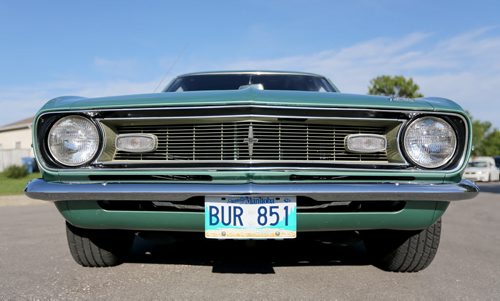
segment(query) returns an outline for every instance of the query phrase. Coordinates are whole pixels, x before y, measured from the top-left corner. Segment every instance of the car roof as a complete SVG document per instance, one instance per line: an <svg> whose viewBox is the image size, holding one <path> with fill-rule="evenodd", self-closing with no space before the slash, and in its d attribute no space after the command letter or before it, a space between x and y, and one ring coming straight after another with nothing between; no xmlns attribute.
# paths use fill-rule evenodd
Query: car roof
<svg viewBox="0 0 500 301"><path fill-rule="evenodd" d="M196 72L183 74L178 76L179 77L191 76L206 75L218 75L241 74L246 74L263 75L261 74L270 75L274 75L272 74L281 75L302 75L320 77L324 77L324 76L317 74L307 72L285 71L263 70L230 70L228 71L212 71Z"/></svg>

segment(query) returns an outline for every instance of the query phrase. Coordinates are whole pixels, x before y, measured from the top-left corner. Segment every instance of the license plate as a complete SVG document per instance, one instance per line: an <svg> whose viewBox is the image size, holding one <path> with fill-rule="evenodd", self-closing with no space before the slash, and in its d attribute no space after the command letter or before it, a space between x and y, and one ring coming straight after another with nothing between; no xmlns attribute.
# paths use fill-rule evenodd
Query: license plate
<svg viewBox="0 0 500 301"><path fill-rule="evenodd" d="M296 196L210 196L205 198L205 238L228 239L273 239L296 238Z"/></svg>

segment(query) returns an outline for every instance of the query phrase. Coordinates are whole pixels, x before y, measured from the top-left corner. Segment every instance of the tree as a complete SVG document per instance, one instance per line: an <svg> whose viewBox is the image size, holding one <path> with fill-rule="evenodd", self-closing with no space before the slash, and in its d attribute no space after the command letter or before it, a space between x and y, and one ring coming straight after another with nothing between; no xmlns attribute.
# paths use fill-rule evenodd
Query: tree
<svg viewBox="0 0 500 301"><path fill-rule="evenodd" d="M371 87L370 85L368 93L372 95L381 95L401 97L413 98L424 97L419 91L419 86L414 82L412 78L407 79L403 76L393 76L383 75L375 78L370 81Z"/></svg>
<svg viewBox="0 0 500 301"><path fill-rule="evenodd" d="M500 130L495 129L490 133L488 134L482 146L481 152L482 151L484 155L489 156L495 156L500 155Z"/></svg>
<svg viewBox="0 0 500 301"><path fill-rule="evenodd" d="M491 122L485 121L476 120L469 114L472 120L472 142L474 148L472 154L474 156L493 156L500 155L500 132L497 128L492 128Z"/></svg>

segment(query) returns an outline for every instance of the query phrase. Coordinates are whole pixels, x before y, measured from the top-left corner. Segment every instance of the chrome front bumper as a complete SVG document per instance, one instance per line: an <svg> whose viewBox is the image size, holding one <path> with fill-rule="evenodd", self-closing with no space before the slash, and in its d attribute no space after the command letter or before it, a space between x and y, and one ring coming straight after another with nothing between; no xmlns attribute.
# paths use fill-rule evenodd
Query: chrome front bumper
<svg viewBox="0 0 500 301"><path fill-rule="evenodd" d="M182 201L195 196L232 195L248 195L259 196L284 195L307 196L319 201L449 201L456 201L474 198L480 190L472 181L464 180L457 184L391 183L373 183L353 184L341 183L337 184L305 183L261 184L254 183L234 184L177 183L67 183L47 182L41 179L37 179L30 182L25 189L25 194L31 198L52 201L74 201L83 200L106 201Z"/></svg>

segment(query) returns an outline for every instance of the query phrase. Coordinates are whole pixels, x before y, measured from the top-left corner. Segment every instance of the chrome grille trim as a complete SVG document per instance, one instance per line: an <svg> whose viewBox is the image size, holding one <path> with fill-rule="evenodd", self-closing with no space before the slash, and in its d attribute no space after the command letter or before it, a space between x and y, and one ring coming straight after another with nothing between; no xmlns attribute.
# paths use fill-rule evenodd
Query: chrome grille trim
<svg viewBox="0 0 500 301"><path fill-rule="evenodd" d="M173 164L154 163L150 164L144 161L140 163L111 161L107 156L108 151L114 156L113 147L109 145L108 141L104 141L101 153L91 166L85 168L89 173L96 174L114 172L118 170L139 172L164 171L173 172L191 170L199 172L226 171L236 172L241 171L305 171L316 170L320 171L363 172L378 172L405 173L409 170L421 172L427 174L450 174L458 172L463 169L464 163L470 154L470 121L460 113L418 109L353 108L325 106L285 106L281 104L271 105L240 102L242 103L222 105L210 104L202 106L188 106L176 104L170 106L120 107L94 109L90 108L84 108L68 110L56 110L43 112L35 117L34 124L36 139L33 143L35 154L41 168L50 173L59 173L64 176L71 175L80 176L81 168L65 168L55 165L47 156L44 149L44 135L46 127L53 120L69 114L79 114L91 117L99 126L105 137L109 134L108 129L102 123L124 123L131 120L136 121L155 121L177 119L178 113L189 110L189 117L182 117L178 119L219 119L228 117L233 118L270 118L277 117L300 118L328 120L352 120L384 122L400 122L394 141L399 141L405 126L408 121L423 115L436 116L444 116L458 120L456 124L463 132L464 136L463 147L455 165L450 168L433 170L428 170L415 168L402 157L402 151L398 143L393 153L403 161L396 160L386 164L356 164L337 162L333 163L308 161L304 164L284 161L266 163L246 162L240 161L236 163L215 161L193 164L193 162ZM265 113L269 110L274 113Z"/></svg>
<svg viewBox="0 0 500 301"><path fill-rule="evenodd" d="M149 125L125 125L116 127L116 134L146 133L156 135L158 139L158 148L153 152L139 154L117 151L111 162L143 163L148 162L176 163L185 162L189 163L200 162L318 162L327 163L368 163L389 164L386 152L382 152L367 154L358 154L346 152L344 144L345 137L350 134L373 134L384 135L388 129L383 126L364 126L342 125L331 123L307 123L303 121L283 121L244 120L240 121L228 121L204 123L192 123Z"/></svg>

